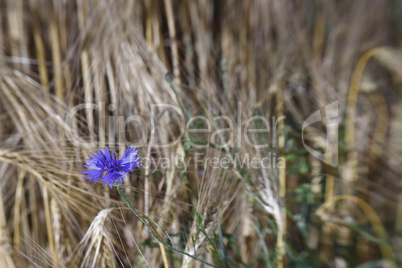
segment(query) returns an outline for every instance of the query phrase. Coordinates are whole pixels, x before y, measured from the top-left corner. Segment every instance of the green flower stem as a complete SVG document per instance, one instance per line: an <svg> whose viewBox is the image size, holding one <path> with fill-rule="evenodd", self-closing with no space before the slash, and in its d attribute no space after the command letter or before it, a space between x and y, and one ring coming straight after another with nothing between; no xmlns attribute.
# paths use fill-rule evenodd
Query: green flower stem
<svg viewBox="0 0 402 268"><path fill-rule="evenodd" d="M116 182L115 184L119 193L119 194L123 200L130 209L144 224L148 229L152 236L156 239L162 244L172 250L185 255L194 259L202 263L211 267L215 267L214 265L200 259L190 254L178 249L174 247L173 243L170 237L162 227L161 227L154 221L149 217L146 219L140 215L140 213L136 211L126 197L123 191L122 190L120 182ZM152 222L152 224L156 225L168 238L170 242L170 244L169 244L165 242L155 233L153 229L150 225L148 221Z"/></svg>

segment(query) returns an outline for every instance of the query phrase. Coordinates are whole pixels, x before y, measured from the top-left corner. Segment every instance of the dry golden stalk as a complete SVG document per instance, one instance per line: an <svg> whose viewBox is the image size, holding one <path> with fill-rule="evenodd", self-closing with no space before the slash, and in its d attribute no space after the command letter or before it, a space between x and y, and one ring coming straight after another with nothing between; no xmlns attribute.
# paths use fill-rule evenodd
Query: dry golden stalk
<svg viewBox="0 0 402 268"><path fill-rule="evenodd" d="M278 267L284 267L284 263L285 249L284 241L286 238L286 220L287 222L286 205L285 201L286 199L286 166L282 166L284 167L279 167L278 173L279 187L279 196L282 203L281 215L282 219L282 225L278 225L278 235L277 239L278 255ZM278 130L278 142L277 140L278 148L278 158L284 158L285 138L285 125L284 120L280 120L284 117L284 104L282 95L282 91L283 87L280 82L280 86L276 88L276 93L277 107L276 112L278 124L277 126Z"/></svg>
<svg viewBox="0 0 402 268"><path fill-rule="evenodd" d="M356 181L357 163L358 158L357 151L355 146L356 136L355 130L356 128L355 123L356 117L357 99L359 92L360 82L365 68L367 64L371 57L375 55L382 48L375 48L365 53L359 60L354 70L350 84L350 87L347 100L347 110L345 124L345 140L348 151L348 159L347 163L348 167L348 172L344 176L345 184L350 185Z"/></svg>
<svg viewBox="0 0 402 268"><path fill-rule="evenodd" d="M38 12L38 8L39 8L37 0L30 0L31 8L33 12L33 31L34 39L36 50L36 54L38 62L39 68L40 82L44 89L46 93L46 99L48 102L50 97L49 88L49 83L48 72L46 64L45 50L44 45L41 34L40 23Z"/></svg>
<svg viewBox="0 0 402 268"><path fill-rule="evenodd" d="M164 0L169 30L170 40L171 44L172 56L173 68L173 72L175 79L175 83L179 86L177 87L181 87L180 67L179 66L180 62L179 60L179 56L177 40L175 23L174 18L173 5L172 0Z"/></svg>

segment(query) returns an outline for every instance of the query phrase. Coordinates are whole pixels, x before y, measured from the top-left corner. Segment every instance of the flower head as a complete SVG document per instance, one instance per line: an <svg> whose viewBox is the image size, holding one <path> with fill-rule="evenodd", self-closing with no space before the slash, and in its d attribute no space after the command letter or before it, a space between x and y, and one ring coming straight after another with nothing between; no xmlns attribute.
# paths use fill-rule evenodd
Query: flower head
<svg viewBox="0 0 402 268"><path fill-rule="evenodd" d="M94 181L94 185L98 180L103 180L102 187L108 182L110 189L117 180L122 184L122 178L125 178L128 172L133 172L133 169L141 165L140 158L136 156L138 152L135 147L128 147L121 158L119 160L115 153L109 151L107 145L104 152L100 150L96 154L90 153L93 159L86 159L88 165L83 166L89 169L82 170L82 173L86 175L84 178L90 178L89 182Z"/></svg>

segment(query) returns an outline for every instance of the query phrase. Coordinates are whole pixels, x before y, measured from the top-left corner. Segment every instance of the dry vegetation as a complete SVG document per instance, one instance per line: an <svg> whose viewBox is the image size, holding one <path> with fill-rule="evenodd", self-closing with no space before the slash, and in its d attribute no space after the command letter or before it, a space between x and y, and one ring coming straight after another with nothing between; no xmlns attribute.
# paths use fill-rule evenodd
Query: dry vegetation
<svg viewBox="0 0 402 268"><path fill-rule="evenodd" d="M219 267L353 267L364 264L368 267L396 267L402 265L402 147L401 143L402 125L402 2L397 0L327 1L314 0L228 1L77 0L73 1L27 0L1 0L0 56L0 267L203 267L201 263L162 247L121 200L116 190L86 183L80 171L90 153L108 146L120 155L129 144L138 142L143 134L140 124L132 123L122 130L117 123L119 117L139 116L144 119L144 132L148 138L140 149L141 158L178 157L191 164L166 167L145 166L136 170L123 185L126 195L138 211L151 217L171 235L177 247ZM219 136L221 142L228 141L229 147L195 149L188 139L204 144L212 137L203 135L190 136L167 148L153 147L150 138L153 133L156 142L166 143L177 138L182 123L176 113L167 110L154 115L156 130L152 131L152 104L172 104L182 111L186 119L201 115L214 122L212 132L229 126L222 121L213 121L215 116L229 116L233 121L233 129L244 128L249 117L257 115L267 118L287 116L276 125L277 135L255 132L251 138L255 141L274 140L270 148L256 149L244 144L237 148L238 134ZM301 138L302 124L312 113L335 101L339 104L339 137L329 137L332 143L339 142L339 165L332 167L318 160L305 150ZM286 159L286 168L212 168L193 161L200 152L203 158L216 156L234 158L236 154L265 156L271 153ZM327 133L326 125L318 123L305 130L305 139L312 148L325 150ZM72 143L66 134L71 133L83 140L95 142L96 147L86 148ZM66 118L70 109L84 103L98 104L94 109L80 110L74 118ZM169 70L175 78L172 85L164 79Z"/></svg>

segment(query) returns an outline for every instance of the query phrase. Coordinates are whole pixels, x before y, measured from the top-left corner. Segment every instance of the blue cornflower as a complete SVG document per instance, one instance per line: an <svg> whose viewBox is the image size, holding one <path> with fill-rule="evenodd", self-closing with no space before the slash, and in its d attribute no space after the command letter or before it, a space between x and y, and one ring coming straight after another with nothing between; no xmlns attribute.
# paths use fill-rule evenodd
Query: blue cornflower
<svg viewBox="0 0 402 268"><path fill-rule="evenodd" d="M95 154L91 153L92 159L86 159L89 165L83 165L89 170L82 170L82 173L86 175L84 178L90 178L89 182L94 181L94 185L98 180L103 180L102 186L108 183L111 189L117 179L122 184L122 178L125 178L128 172L133 172L133 169L141 165L140 158L136 156L138 152L135 147L128 147L121 158L119 160L115 153L109 151L108 147L106 145L104 153L100 149L95 156Z"/></svg>

